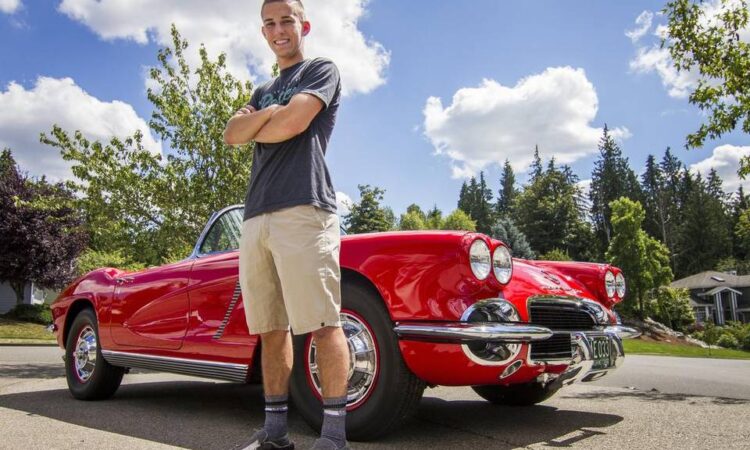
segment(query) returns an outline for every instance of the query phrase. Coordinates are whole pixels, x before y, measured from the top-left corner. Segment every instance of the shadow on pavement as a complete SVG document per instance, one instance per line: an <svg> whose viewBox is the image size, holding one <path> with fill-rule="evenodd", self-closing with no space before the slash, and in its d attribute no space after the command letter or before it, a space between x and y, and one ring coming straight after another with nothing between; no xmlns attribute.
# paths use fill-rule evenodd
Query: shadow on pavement
<svg viewBox="0 0 750 450"><path fill-rule="evenodd" d="M0 377L4 377L26 379L40 379L65 378L65 369L63 363L57 363L55 364L0 364Z"/></svg>
<svg viewBox="0 0 750 450"><path fill-rule="evenodd" d="M66 389L12 394L0 396L0 406L85 427L191 449L229 449L246 438L253 429L263 426L263 402L262 387L256 385L186 381L150 383L124 384L113 398L105 401L86 402L74 400ZM383 448L511 448L544 442L550 446L568 446L573 443L605 432L588 429L609 427L622 421L622 417L609 414L560 410L550 406L512 408L495 406L483 401L452 401L426 396L421 404L417 415L396 432L376 442L356 443L356 448L378 449ZM317 436L292 409L290 413L290 433L300 449L310 445Z"/></svg>
<svg viewBox="0 0 750 450"><path fill-rule="evenodd" d="M578 393L573 397L566 398L587 399L594 399L615 400L623 398L633 398L651 402L656 401L681 402L688 402L693 403L698 400L707 401L719 405L741 405L750 404L750 400L733 398L700 396L683 394L663 393L655 389L650 391L614 391L600 392Z"/></svg>

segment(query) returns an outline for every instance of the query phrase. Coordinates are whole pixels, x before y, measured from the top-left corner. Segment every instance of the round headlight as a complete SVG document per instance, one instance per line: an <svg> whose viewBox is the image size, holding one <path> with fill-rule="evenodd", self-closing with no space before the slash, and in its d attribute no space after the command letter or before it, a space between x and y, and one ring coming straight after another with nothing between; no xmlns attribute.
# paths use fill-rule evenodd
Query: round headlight
<svg viewBox="0 0 750 450"><path fill-rule="evenodd" d="M615 276L611 271L607 271L605 275L605 284L606 292L608 297L614 297L616 288L615 287Z"/></svg>
<svg viewBox="0 0 750 450"><path fill-rule="evenodd" d="M618 273L615 278L615 286L617 295L618 295L621 299L625 297L626 291L626 286L625 279L622 273Z"/></svg>
<svg viewBox="0 0 750 450"><path fill-rule="evenodd" d="M469 255L471 269L476 278L480 280L486 279L490 272L491 268L491 259L489 247L487 245L483 240L477 238L471 245Z"/></svg>
<svg viewBox="0 0 750 450"><path fill-rule="evenodd" d="M512 275L512 260L510 252L506 246L499 246L494 250L492 261L494 274L498 281L503 284L507 284L509 282Z"/></svg>

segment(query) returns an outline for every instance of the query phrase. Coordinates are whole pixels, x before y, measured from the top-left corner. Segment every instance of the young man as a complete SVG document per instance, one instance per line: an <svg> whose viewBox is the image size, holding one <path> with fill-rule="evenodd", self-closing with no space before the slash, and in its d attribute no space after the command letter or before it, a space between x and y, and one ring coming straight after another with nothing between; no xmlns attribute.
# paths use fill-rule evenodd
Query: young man
<svg viewBox="0 0 750 450"><path fill-rule="evenodd" d="M240 279L249 331L261 335L263 376L266 405L265 426L251 437L247 449L293 449L287 433L287 411L288 387L293 358L289 326L295 334L312 333L316 343L319 370L322 382L324 417L321 435L312 449L347 449L344 425L345 421L349 352L339 317L340 308L339 225L334 191L324 157L335 122L340 96L340 83L337 68L331 61L320 58L309 60L304 59L304 38L312 29L300 0L264 0L261 12L263 22L262 33L277 58L281 75L255 90L248 106L239 110L227 124L224 137L227 144L234 145L255 141L256 147L251 179L245 202L245 213L240 246Z"/></svg>

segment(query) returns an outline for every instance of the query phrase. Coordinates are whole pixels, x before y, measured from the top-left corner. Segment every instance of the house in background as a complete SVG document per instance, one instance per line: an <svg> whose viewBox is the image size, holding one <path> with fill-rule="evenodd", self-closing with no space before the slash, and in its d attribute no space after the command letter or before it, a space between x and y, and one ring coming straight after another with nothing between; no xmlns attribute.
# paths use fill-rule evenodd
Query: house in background
<svg viewBox="0 0 750 450"><path fill-rule="evenodd" d="M51 302L57 295L55 291L37 288L32 281L26 284L24 289L23 304L42 304L46 302ZM15 292L8 283L0 283L0 314L4 314L6 313L16 306L17 301Z"/></svg>
<svg viewBox="0 0 750 450"><path fill-rule="evenodd" d="M750 322L750 275L740 276L734 274L714 271L707 271L672 282L670 287L689 289L691 303L698 323L702 323L711 318L716 325L723 325L730 321Z"/></svg>

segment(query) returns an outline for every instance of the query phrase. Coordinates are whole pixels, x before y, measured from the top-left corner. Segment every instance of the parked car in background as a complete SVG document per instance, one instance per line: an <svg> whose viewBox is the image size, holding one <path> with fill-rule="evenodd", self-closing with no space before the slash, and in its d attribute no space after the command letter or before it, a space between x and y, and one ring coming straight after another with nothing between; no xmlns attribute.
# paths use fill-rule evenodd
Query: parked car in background
<svg viewBox="0 0 750 450"><path fill-rule="evenodd" d="M621 365L624 357L622 339L637 333L621 325L611 308L625 296L625 281L619 269L605 264L516 260L504 243L475 232L426 231L378 233L342 236L341 250L343 327L350 349L347 432L352 440L370 440L393 430L416 410L426 386L471 386L483 399L498 405L530 405L546 400L566 384L600 378ZM210 218L189 259L132 273L106 267L89 273L68 286L52 305L57 342L64 348L68 386L74 397L86 401L114 396L128 368L143 368L247 383L259 381L260 336L248 334L238 281L238 247L243 211L240 205L227 207ZM316 347L310 335L294 336L295 358L290 392L300 414L314 429L321 426L321 386L317 368Z"/></svg>

